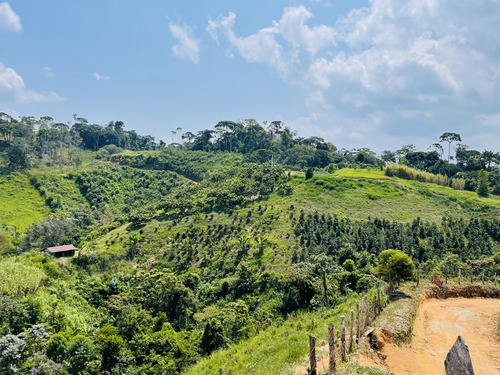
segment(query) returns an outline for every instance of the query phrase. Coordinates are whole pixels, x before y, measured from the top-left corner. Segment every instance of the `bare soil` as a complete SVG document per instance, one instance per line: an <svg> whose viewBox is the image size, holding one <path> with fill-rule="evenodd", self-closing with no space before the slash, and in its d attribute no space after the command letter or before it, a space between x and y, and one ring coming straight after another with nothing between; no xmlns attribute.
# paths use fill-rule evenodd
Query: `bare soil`
<svg viewBox="0 0 500 375"><path fill-rule="evenodd" d="M385 362L393 375L420 374L426 374L445 375L444 361L449 350L459 335L463 337L469 348L473 366L476 375L483 375L500 374L500 341L497 334L496 326L500 312L500 299L472 298L450 298L448 299L427 299L422 302L418 310L413 330L413 338L411 344L399 347L389 338L381 344L380 352L385 357Z"/></svg>

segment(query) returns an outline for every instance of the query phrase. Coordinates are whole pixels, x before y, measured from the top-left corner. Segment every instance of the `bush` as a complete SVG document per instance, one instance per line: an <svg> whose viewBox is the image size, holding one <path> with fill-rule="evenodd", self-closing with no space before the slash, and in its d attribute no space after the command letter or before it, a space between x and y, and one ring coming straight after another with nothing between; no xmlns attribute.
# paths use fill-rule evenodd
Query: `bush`
<svg viewBox="0 0 500 375"><path fill-rule="evenodd" d="M307 168L305 175L305 179L307 180L312 178L314 175L314 171L312 167L308 167L310 168Z"/></svg>

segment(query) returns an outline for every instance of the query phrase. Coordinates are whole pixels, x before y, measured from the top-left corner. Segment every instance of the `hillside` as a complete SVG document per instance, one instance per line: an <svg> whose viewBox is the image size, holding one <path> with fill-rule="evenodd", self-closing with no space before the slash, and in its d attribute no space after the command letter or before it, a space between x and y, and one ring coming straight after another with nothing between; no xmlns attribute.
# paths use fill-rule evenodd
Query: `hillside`
<svg viewBox="0 0 500 375"><path fill-rule="evenodd" d="M20 243L22 254L13 266L7 250L0 262L2 269L33 275L25 280L2 280L0 335L17 335L35 323L42 324L48 334L43 361L56 364L63 361L72 373L96 366L101 374L118 365L140 374L217 373L219 368L238 374L252 369L253 373L286 372L305 357L304 342L311 331L324 338L327 322L353 306L367 291L385 283L377 278L380 253L387 249L400 249L419 265L424 275L446 271L451 277L459 268L478 275L484 270L489 278L495 271L496 258L486 269L468 263L469 259L491 259L500 249L500 197L492 195L485 199L471 192L424 182L386 176L381 168L324 168L308 179L303 172L268 164L248 163L238 154L175 150L121 152L102 159L91 159L83 166L66 171L42 166L30 169L28 173L6 172L2 178L2 194L15 194L15 199L0 207L0 215L8 225L17 225L24 237ZM76 258L54 259L36 252L54 241L75 242L81 249ZM91 350L82 367L74 368L74 351L83 344ZM56 355L50 348L57 340L65 349ZM345 367L345 371L378 372L369 369ZM24 202L22 211L13 211L16 200ZM30 366L28 353L23 366Z"/></svg>

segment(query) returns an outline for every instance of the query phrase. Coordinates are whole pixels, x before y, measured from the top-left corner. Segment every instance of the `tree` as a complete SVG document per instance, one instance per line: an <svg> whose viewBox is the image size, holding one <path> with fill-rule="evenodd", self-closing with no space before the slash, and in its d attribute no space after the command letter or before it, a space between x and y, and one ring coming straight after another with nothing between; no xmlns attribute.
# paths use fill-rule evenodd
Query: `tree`
<svg viewBox="0 0 500 375"><path fill-rule="evenodd" d="M409 145L404 145L399 149L395 152L398 157L398 162L401 164L406 164L406 157L409 153L417 151L415 145L411 144L407 144Z"/></svg>
<svg viewBox="0 0 500 375"><path fill-rule="evenodd" d="M7 164L9 168L16 170L25 170L30 168L30 157L29 150L30 146L27 141L21 138L15 138L11 146L7 150Z"/></svg>
<svg viewBox="0 0 500 375"><path fill-rule="evenodd" d="M49 216L38 222L33 223L27 230L26 234L23 241L23 249L43 249L47 247L56 246L63 244L70 239L69 237L74 227L72 220L68 218Z"/></svg>
<svg viewBox="0 0 500 375"><path fill-rule="evenodd" d="M196 310L196 301L192 291L188 288L171 272L154 271L139 273L131 281L134 287L131 298L134 302L138 303L145 309L150 311L155 315L161 311L165 313L169 321L176 327L182 327Z"/></svg>
<svg viewBox="0 0 500 375"><path fill-rule="evenodd" d="M396 154L393 152L389 150L386 150L382 151L380 158L387 164L396 162Z"/></svg>
<svg viewBox="0 0 500 375"><path fill-rule="evenodd" d="M410 257L402 251L390 249L391 250L386 250L380 253L379 258L379 263L378 272L381 277L391 283L395 283L399 286L400 281L411 279L413 275L414 265Z"/></svg>
<svg viewBox="0 0 500 375"><path fill-rule="evenodd" d="M483 170L479 172L479 173L477 193L480 197L487 197L490 195L489 194L488 180L487 173Z"/></svg>
<svg viewBox="0 0 500 375"><path fill-rule="evenodd" d="M78 335L73 338L69 344L67 352L68 363L68 367L67 369L70 374L75 375L83 373L87 369L91 362L96 359L96 350L95 346L90 339L82 335Z"/></svg>
<svg viewBox="0 0 500 375"><path fill-rule="evenodd" d="M448 158L448 162L450 161L450 157L451 143L457 141L462 142L460 135L458 133L448 132L444 132L440 137L440 142L447 142L449 143Z"/></svg>
<svg viewBox="0 0 500 375"><path fill-rule="evenodd" d="M308 167L305 174L305 178L306 180L311 179L314 175L314 169L312 167Z"/></svg>
<svg viewBox="0 0 500 375"><path fill-rule="evenodd" d="M26 347L26 342L17 336L16 335L8 334L0 339L0 375L16 374L18 371L22 361L24 351Z"/></svg>

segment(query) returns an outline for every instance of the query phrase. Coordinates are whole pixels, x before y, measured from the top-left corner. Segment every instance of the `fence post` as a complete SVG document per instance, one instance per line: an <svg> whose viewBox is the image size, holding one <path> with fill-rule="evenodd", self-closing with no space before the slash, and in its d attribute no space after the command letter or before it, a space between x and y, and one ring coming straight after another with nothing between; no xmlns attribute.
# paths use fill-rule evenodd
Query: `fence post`
<svg viewBox="0 0 500 375"><path fill-rule="evenodd" d="M353 339L354 318L354 313L352 309L350 311L350 330L349 347L349 352L351 352L352 351Z"/></svg>
<svg viewBox="0 0 500 375"><path fill-rule="evenodd" d="M380 291L378 288L377 293L377 303L378 313L379 315L382 311L381 298Z"/></svg>
<svg viewBox="0 0 500 375"><path fill-rule="evenodd" d="M472 285L473 281L473 270L471 265L470 276L470 282Z"/></svg>
<svg viewBox="0 0 500 375"><path fill-rule="evenodd" d="M367 323L365 317L366 315L364 314L367 306L367 296L365 295L363 299L363 301L361 311L362 317L361 315L362 323L362 330L364 331L367 325Z"/></svg>
<svg viewBox="0 0 500 375"><path fill-rule="evenodd" d="M310 334L309 341L309 345L310 351L309 355L310 365L310 375L316 375L316 364L315 347L315 343L316 337L312 334Z"/></svg>
<svg viewBox="0 0 500 375"><path fill-rule="evenodd" d="M341 361L344 362L346 361L346 349L345 330L345 316L341 315L343 316L340 316L340 328L341 352Z"/></svg>
<svg viewBox="0 0 500 375"><path fill-rule="evenodd" d="M458 272L458 284L461 285L461 269L459 269Z"/></svg>
<svg viewBox="0 0 500 375"><path fill-rule="evenodd" d="M420 275L420 269L418 265L417 272L417 285L415 286L419 287Z"/></svg>
<svg viewBox="0 0 500 375"><path fill-rule="evenodd" d="M333 323L330 323L328 329L329 327L329 370L331 374L335 374L336 369L335 352L335 346L334 331L334 327Z"/></svg>
<svg viewBox="0 0 500 375"><path fill-rule="evenodd" d="M365 324L365 328L369 326L370 324L370 302L367 302L366 317Z"/></svg>
<svg viewBox="0 0 500 375"><path fill-rule="evenodd" d="M356 304L356 325L357 329L356 336L356 342L359 346L360 328L360 311L359 304L360 303Z"/></svg>
<svg viewBox="0 0 500 375"><path fill-rule="evenodd" d="M484 286L485 280L485 272L483 269L482 276L482 283Z"/></svg>

